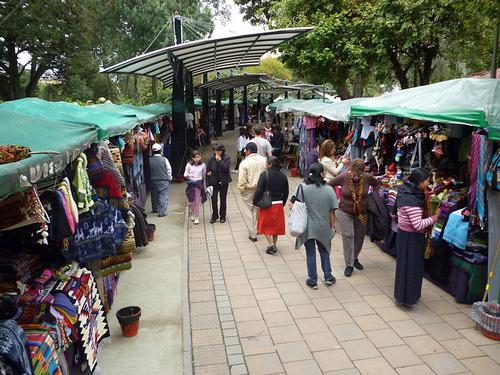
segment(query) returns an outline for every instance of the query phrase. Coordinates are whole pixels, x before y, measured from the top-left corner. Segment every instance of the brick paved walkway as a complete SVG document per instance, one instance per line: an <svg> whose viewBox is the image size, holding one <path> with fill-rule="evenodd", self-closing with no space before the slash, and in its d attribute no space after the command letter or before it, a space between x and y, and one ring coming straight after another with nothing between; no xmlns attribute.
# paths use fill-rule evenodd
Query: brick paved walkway
<svg viewBox="0 0 500 375"><path fill-rule="evenodd" d="M403 309L395 305L392 300L395 265L395 260L366 240L360 259L366 270L356 271L350 279L343 276L344 265L340 234L333 239L331 258L337 283L329 288L320 282L318 290L310 290L304 283L307 275L304 250L294 251L294 238L286 236L279 239L277 256L265 254L266 242L262 235L257 243L250 242L241 214L239 194L233 182L228 195L228 222L210 225L210 207L206 203L200 225L189 224L188 234L189 248L189 292L194 374L198 375L249 374L253 375L268 374L347 374L423 374L500 374L500 344L483 337L469 317L471 307L455 303L452 296L425 280L421 300L414 309ZM297 178L290 178L291 190L301 181Z"/></svg>

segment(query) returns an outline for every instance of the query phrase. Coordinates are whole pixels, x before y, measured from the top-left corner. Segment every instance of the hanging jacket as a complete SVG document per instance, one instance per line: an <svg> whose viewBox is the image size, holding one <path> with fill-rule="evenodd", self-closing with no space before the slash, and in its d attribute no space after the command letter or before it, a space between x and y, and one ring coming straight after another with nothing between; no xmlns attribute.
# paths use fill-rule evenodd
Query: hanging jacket
<svg viewBox="0 0 500 375"><path fill-rule="evenodd" d="M386 234L389 230L389 225L388 216L385 203L381 197L376 193L372 193L368 195L367 210L367 232L371 237L371 241L377 240L379 241L384 239Z"/></svg>

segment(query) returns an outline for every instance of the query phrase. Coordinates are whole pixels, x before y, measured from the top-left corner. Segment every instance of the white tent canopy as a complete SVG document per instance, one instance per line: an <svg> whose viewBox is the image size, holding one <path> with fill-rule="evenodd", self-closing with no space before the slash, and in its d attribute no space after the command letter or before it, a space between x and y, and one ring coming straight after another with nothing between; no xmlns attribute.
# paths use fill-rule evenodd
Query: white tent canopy
<svg viewBox="0 0 500 375"><path fill-rule="evenodd" d="M101 70L102 73L134 74L157 78L163 82L164 86L171 86L173 79L173 72L170 59L176 59L182 62L185 69L195 75L226 69L259 65L261 57L267 52L276 48L281 44L311 30L311 26L299 28L279 29L250 34L213 39L200 40L164 48L141 55Z"/></svg>

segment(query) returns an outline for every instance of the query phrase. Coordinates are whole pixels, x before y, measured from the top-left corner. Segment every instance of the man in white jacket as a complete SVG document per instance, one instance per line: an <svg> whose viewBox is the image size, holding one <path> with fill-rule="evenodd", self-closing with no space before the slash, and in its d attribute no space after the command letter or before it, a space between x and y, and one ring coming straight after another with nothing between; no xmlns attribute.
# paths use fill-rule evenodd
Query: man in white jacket
<svg viewBox="0 0 500 375"><path fill-rule="evenodd" d="M258 181L261 174L266 168L266 158L257 154L257 145L253 142L249 142L245 147L246 156L239 166L238 183L238 189L240 190L243 202L243 214L248 228L249 238L251 241L256 242L257 238L256 226L258 210L253 204L253 200Z"/></svg>

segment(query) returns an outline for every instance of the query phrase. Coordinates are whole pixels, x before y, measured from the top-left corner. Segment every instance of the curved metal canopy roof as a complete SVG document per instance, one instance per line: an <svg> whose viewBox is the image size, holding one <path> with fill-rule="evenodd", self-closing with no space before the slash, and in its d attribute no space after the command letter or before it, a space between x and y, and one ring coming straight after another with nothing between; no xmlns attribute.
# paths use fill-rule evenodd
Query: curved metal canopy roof
<svg viewBox="0 0 500 375"><path fill-rule="evenodd" d="M312 26L299 28L279 29L250 34L213 39L200 40L164 48L141 55L101 70L102 73L137 74L156 78L162 81L165 86L171 86L173 79L173 71L169 58L175 58L182 62L185 68L194 75L225 69L259 65L260 59L266 52L274 49L281 44L311 30Z"/></svg>
<svg viewBox="0 0 500 375"><path fill-rule="evenodd" d="M254 84L264 83L268 83L274 79L264 74L253 74L245 73L247 74L225 77L226 78L216 79L199 85L194 88L196 89L225 90L234 89L232 88L242 87Z"/></svg>

